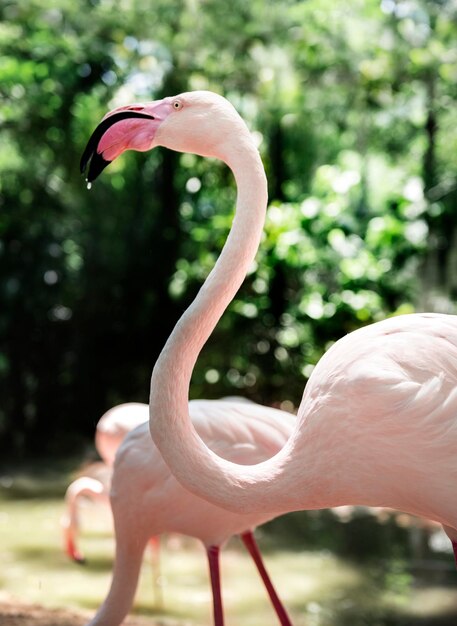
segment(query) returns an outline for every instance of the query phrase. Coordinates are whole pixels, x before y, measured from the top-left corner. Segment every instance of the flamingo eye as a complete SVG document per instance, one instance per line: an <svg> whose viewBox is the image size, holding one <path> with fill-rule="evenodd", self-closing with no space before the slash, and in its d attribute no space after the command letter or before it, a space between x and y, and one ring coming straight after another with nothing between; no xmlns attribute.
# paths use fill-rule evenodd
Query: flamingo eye
<svg viewBox="0 0 457 626"><path fill-rule="evenodd" d="M172 105L175 110L179 110L182 109L183 105L181 101L179 100L174 100L172 104Z"/></svg>

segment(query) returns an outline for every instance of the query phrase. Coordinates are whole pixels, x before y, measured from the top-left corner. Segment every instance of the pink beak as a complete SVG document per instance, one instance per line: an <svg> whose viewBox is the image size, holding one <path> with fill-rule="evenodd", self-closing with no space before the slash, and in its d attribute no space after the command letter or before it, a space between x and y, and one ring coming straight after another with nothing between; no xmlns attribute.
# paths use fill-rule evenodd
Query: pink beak
<svg viewBox="0 0 457 626"><path fill-rule="evenodd" d="M80 164L81 173L85 173L88 164L87 183L94 181L103 170L109 164L123 152L130 149L140 151L146 151L153 147L155 136L160 125L173 110L171 102L168 98L166 99L143 104L135 104L118 108L108 113L94 131L90 138L82 156Z"/></svg>

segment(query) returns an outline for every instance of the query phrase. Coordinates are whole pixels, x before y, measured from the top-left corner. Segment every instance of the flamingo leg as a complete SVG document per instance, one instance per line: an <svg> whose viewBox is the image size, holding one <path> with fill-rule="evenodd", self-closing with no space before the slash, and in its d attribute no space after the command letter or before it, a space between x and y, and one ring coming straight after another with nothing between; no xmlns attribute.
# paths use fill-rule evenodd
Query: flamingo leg
<svg viewBox="0 0 457 626"><path fill-rule="evenodd" d="M219 560L220 550L219 546L211 546L207 547L207 553L209 566L213 600L214 626L224 626L223 610L220 579L220 573Z"/></svg>
<svg viewBox="0 0 457 626"><path fill-rule="evenodd" d="M272 583L264 564L257 544L252 531L248 531L241 534L241 538L243 542L255 563L266 588L281 625L282 626L292 626L292 623Z"/></svg>
<svg viewBox="0 0 457 626"><path fill-rule="evenodd" d="M148 542L151 558L153 581L154 600L156 605L161 608L164 605L162 587L160 581L160 537L156 535L150 538Z"/></svg>

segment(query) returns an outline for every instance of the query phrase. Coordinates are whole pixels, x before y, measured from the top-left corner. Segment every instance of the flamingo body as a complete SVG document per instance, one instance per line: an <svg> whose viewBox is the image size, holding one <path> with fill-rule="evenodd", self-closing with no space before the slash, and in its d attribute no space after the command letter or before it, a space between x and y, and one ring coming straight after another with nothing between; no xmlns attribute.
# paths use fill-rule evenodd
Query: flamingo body
<svg viewBox="0 0 457 626"><path fill-rule="evenodd" d="M119 449L115 462L111 490L111 502L115 520L121 518L129 510L129 517L135 517L136 534L150 535L174 532L197 538L207 547L214 545L222 545L231 537L272 519L271 515L231 513L204 500L198 499L175 479L159 451L151 442L148 424L142 424L126 436ZM189 402L189 412L193 423L199 435L209 447L222 457L244 465L255 464L276 454L286 442L295 423L295 416L279 410L250 403L220 400L194 400Z"/></svg>
<svg viewBox="0 0 457 626"><path fill-rule="evenodd" d="M111 501L116 537L116 556L111 588L105 601L89 626L117 626L131 608L137 583L142 556L148 538L167 532L179 533L199 539L205 546L208 554L215 601L215 624L222 626L223 621L218 572L218 551L232 535L240 534L259 568L283 626L290 626L290 622L267 576L252 537L252 528L270 519L274 515L231 513L197 497L183 487L175 478L151 440L148 424L142 424L127 435L119 448L115 460L111 486ZM295 422L295 417L282 411L237 400L194 400L189 403L189 411L196 429L207 445L224 457L241 464L257 463L275 454L286 442Z"/></svg>
<svg viewBox="0 0 457 626"><path fill-rule="evenodd" d="M457 527L457 501L451 495L451 486L457 476L457 465L454 452L457 445L457 317L437 314L415 314L394 317L359 329L337 341L318 363L310 378L300 405L290 479L297 474L300 454L310 456L310 440L319 441L313 452L313 474L321 476L327 487L324 495L313 494L315 508L323 508L333 502L384 506L423 516L453 527ZM302 480L297 500L308 498L310 493L309 483Z"/></svg>

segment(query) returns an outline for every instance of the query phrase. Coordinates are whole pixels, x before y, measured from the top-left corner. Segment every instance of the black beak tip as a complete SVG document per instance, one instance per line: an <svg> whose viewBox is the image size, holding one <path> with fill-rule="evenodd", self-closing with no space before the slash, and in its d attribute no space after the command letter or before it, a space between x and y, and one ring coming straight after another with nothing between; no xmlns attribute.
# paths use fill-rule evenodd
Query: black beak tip
<svg viewBox="0 0 457 626"><path fill-rule="evenodd" d="M87 167L88 161L89 160L83 157L85 156L83 156L80 161L80 173L83 175L85 172Z"/></svg>
<svg viewBox="0 0 457 626"><path fill-rule="evenodd" d="M86 150L81 159L80 164L80 174L85 175L85 179L88 184L92 183L111 162L107 160L95 150L91 153Z"/></svg>
<svg viewBox="0 0 457 626"><path fill-rule="evenodd" d="M90 161L89 167L86 179L88 183L92 183L111 162L105 159L104 159L102 155L95 152L92 157Z"/></svg>
<svg viewBox="0 0 457 626"><path fill-rule="evenodd" d="M91 136L84 151L80 161L80 168L81 174L85 174L87 167L89 167L86 179L87 183L92 183L99 175L111 162L104 159L102 155L97 152L97 147L104 133L114 124L124 119L133 118L154 119L154 116L131 110L127 110L116 113L104 119L94 131Z"/></svg>

